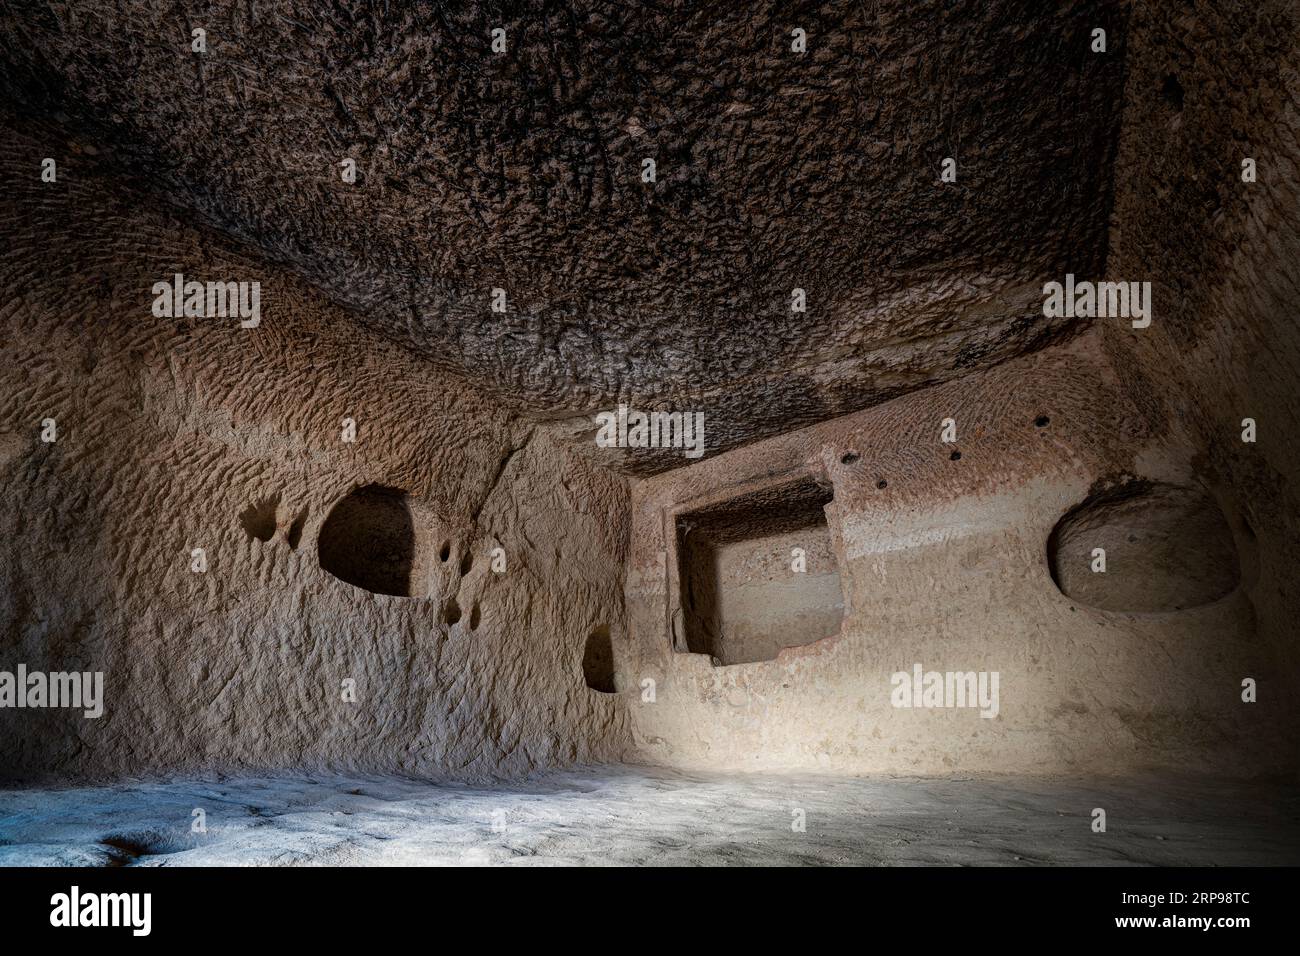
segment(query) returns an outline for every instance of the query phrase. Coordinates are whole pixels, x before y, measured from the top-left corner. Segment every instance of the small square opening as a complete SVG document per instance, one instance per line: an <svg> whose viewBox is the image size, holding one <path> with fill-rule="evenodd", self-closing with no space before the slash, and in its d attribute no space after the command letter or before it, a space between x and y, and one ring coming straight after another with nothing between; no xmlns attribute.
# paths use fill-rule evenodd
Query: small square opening
<svg viewBox="0 0 1300 956"><path fill-rule="evenodd" d="M796 481L743 494L708 507L679 514L676 523L679 586L686 651L710 655L721 665L773 660L783 648L810 644L839 632L844 607L839 568L825 509L834 497L831 488L809 475Z"/></svg>

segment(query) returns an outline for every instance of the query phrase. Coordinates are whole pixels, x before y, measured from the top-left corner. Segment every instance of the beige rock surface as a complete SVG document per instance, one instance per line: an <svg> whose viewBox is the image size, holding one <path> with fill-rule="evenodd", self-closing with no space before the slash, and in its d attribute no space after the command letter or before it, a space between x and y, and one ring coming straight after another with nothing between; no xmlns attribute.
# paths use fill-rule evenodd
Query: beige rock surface
<svg viewBox="0 0 1300 956"><path fill-rule="evenodd" d="M517 57L486 60L487 8L396 5L366 18L314 3L209 4L212 58L195 61L181 41L192 25L164 0L6 9L0 37L0 668L104 671L106 713L0 708L0 780L25 783L171 774L324 771L497 781L578 764L645 763L676 771L822 771L835 774L1122 773L1193 766L1226 779L1296 774L1297 757L1300 369L1300 31L1292 3L948 4L927 19L902 2L829 4L808 15L815 44L796 78L775 5L584 9L510 18ZM706 457L597 448L592 414L620 403L706 412ZM1042 285L1066 275L1153 283L1153 323L1044 317ZM153 314L151 288L179 272L198 280L260 282L261 322ZM894 674L925 671L999 675L996 708L896 706ZM336 163L355 153L362 178L346 189ZM661 161L653 189L635 175L648 151ZM1106 57L1086 52L1096 23L1112 37ZM960 159L956 185L935 180L949 152ZM58 157L58 184L39 180L41 158ZM504 316L487 308L499 283L513 304ZM1106 547L1111 580L1083 566ZM796 286L813 305L790 312Z"/></svg>
<svg viewBox="0 0 1300 956"><path fill-rule="evenodd" d="M406 351L358 327L342 310L295 278L72 161L64 165L65 188L51 190L16 170L49 146L49 129L9 130L0 160L18 186L0 203L3 369L0 379L0 535L0 646L4 669L104 671L105 715L90 721L71 711L0 709L0 773L9 780L244 767L329 766L482 777L621 757L628 740L618 700L585 686L581 659L589 632L602 627L622 635L622 576L628 536L626 483L570 454L542 426L518 420L480 396L471 381L430 373ZM345 583L321 568L317 544L327 516L353 489L374 484L403 489L415 506L424 578L411 598L372 594ZM177 271L200 278L237 277L262 282L262 322L243 330L235 319L153 319L148 290ZM357 421L357 442L342 442L343 418ZM206 551L207 572L191 572L193 548ZM57 441L41 442L41 421L56 420ZM357 703L342 701L344 679L355 680ZM491 550L503 548L506 571L492 571Z"/></svg>
<svg viewBox="0 0 1300 956"><path fill-rule="evenodd" d="M1252 600L1261 640L1277 654L1283 669L1271 675L1272 694L1293 700L1300 675L1296 622L1300 617L1300 590L1295 584L1300 563L1300 448L1295 440L1300 431L1300 167L1300 29L1294 4L1272 0L1240 6L1197 5L1192 11L1162 4L1135 6L1131 26L1134 44L1125 96L1124 132L1116 167L1116 205L1107 274L1153 281L1160 318L1141 333L1119 326L1105 327L1104 342L1131 395L1198 451L1198 469L1247 521L1260 566ZM1245 444L1241 439L1245 418L1256 421L1257 441ZM1242 182L1244 159L1255 160L1257 181ZM1293 760L1300 754L1294 739L1286 746ZM1191 42L1170 43L1170 36L1187 36Z"/></svg>
<svg viewBox="0 0 1300 956"><path fill-rule="evenodd" d="M1288 771L1295 764L1285 728L1290 705L1284 695L1246 705L1240 698L1243 677L1280 674L1277 651L1257 632L1254 578L1207 603L1170 613L1095 609L1060 592L1051 575L1048 543L1056 524L1108 476L1137 474L1172 483L1198 483L1197 453L1178 436L1159 431L1128 403L1092 332L1070 346L1041 353L843 418L762 442L637 484L633 494L633 551L627 590L634 653L620 663L626 684L655 681L655 701L633 700L631 711L640 754L663 765L738 770L781 768L843 772L1108 772L1187 765L1247 776ZM784 650L774 660L720 668L679 642L682 606L673 518L706 502L791 483L801 475L828 482L835 497L826 507L847 608L840 630L821 641ZM1000 701L995 719L973 708L921 709L894 706L892 676L921 664L924 672L998 672ZM1185 522L1172 548L1215 556L1195 535L1196 526ZM1223 497L1224 521L1241 535L1237 547L1253 551L1239 512ZM942 419L957 422L957 442L942 442ZM1148 548L1132 560L1140 567L1161 554Z"/></svg>

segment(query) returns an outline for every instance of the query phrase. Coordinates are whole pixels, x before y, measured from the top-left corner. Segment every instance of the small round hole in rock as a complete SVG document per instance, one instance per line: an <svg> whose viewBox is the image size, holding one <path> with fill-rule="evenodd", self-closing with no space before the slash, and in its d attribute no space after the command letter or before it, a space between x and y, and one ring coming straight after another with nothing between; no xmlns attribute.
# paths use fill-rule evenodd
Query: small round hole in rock
<svg viewBox="0 0 1300 956"><path fill-rule="evenodd" d="M250 505L240 513L239 518L244 529L250 537L263 542L270 541L276 529L276 517L279 500L278 495L273 498L264 500Z"/></svg>
<svg viewBox="0 0 1300 956"><path fill-rule="evenodd" d="M462 576L468 573L471 569L473 565L473 557L472 552L467 550L461 560L459 569Z"/></svg>
<svg viewBox="0 0 1300 956"><path fill-rule="evenodd" d="M456 625L462 617L462 613L456 600L452 597L448 602L444 611L444 619L448 625Z"/></svg>
<svg viewBox="0 0 1300 956"><path fill-rule="evenodd" d="M472 606L469 624L471 631L477 630L481 621L481 617L480 606L476 600Z"/></svg>
<svg viewBox="0 0 1300 956"><path fill-rule="evenodd" d="M883 490L887 487L888 483L886 479L882 478L878 480L876 487Z"/></svg>
<svg viewBox="0 0 1300 956"><path fill-rule="evenodd" d="M843 454L840 459L842 464L849 465L856 463L860 459L860 455L852 450Z"/></svg>
<svg viewBox="0 0 1300 956"><path fill-rule="evenodd" d="M1050 418L1045 415L1039 415L1034 421L1035 427L1042 428L1046 427L1050 422Z"/></svg>
<svg viewBox="0 0 1300 956"><path fill-rule="evenodd" d="M962 459L962 452L954 450L950 455L950 460L955 461Z"/></svg>
<svg viewBox="0 0 1300 956"><path fill-rule="evenodd" d="M451 546L449 541L445 541L442 546L439 552L439 557L440 561L445 563L450 558L450 550Z"/></svg>

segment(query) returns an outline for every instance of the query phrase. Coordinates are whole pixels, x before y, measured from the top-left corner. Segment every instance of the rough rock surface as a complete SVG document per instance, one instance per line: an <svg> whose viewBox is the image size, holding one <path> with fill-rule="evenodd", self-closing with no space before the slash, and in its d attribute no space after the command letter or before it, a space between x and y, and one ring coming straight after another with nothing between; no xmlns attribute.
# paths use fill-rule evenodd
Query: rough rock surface
<svg viewBox="0 0 1300 956"><path fill-rule="evenodd" d="M1116 165L1116 214L1107 269L1109 277L1152 281L1156 316L1148 330L1106 325L1104 344L1133 399L1197 450L1199 469L1245 518L1259 557L1258 584L1252 595L1261 637L1279 657L1283 668L1271 676L1272 693L1291 697L1300 682L1300 651L1295 622L1300 619L1300 589L1295 586L1300 560L1300 417L1300 323L1300 10L1285 0L1245 4L1135 4L1122 144ZM1257 181L1243 182L1243 159L1255 160ZM1241 441L1246 418L1256 421L1256 442Z"/></svg>
<svg viewBox="0 0 1300 956"><path fill-rule="evenodd" d="M842 418L755 444L636 484L633 495L632 555L627 589L631 647L618 663L624 687L654 681L654 699L629 697L640 754L662 764L715 770L810 769L843 772L1100 772L1195 765L1226 774L1250 776L1294 770L1295 754L1287 739L1293 707L1285 693L1243 704L1240 681L1250 676L1274 686L1282 674L1276 648L1256 630L1257 580L1250 572L1254 547L1238 509L1217 496L1244 569L1241 585L1221 600L1169 614L1148 614L1143 607L1095 609L1061 594L1050 573L1048 544L1054 529L1107 475L1130 474L1175 485L1201 484L1195 449L1132 406L1105 360L1095 331L1062 348L1049 350ZM830 483L834 498L826 508L846 609L837 632L758 663L720 668L682 641L683 592L672 531L677 515L769 487L791 487L801 475ZM890 678L919 664L925 671L998 673L998 715L985 719L978 708L897 707ZM1221 542L1181 541L1199 559L1222 557ZM813 588L816 578L787 568L788 587ZM956 421L955 443L942 441L946 418ZM1153 584L1141 565L1128 571ZM1160 560L1158 549L1139 560Z"/></svg>
<svg viewBox="0 0 1300 956"><path fill-rule="evenodd" d="M1295 865L1300 862L1300 814L1293 791L1264 785L1246 792L1203 777L1143 775L1130 780L1023 777L931 778L843 778L815 775L702 775L602 767L479 789L383 777L287 776L135 783L113 788L0 792L0 865L123 866L256 865L791 865L830 864L934 866L1137 865ZM1091 811L1107 808L1107 833L1093 833ZM205 833L193 833L194 809L204 809ZM805 832L793 831L794 811L802 809Z"/></svg>
<svg viewBox="0 0 1300 956"><path fill-rule="evenodd" d="M774 2L521 4L508 15L487 4L394 4L354 11L309 0L261 5L222 0L194 12L167 0L22 5L0 20L0 91L39 114L65 116L116 167L293 267L438 367L458 367L531 414L551 417L612 407L619 399L707 411L710 452L830 417L1045 346L1085 324L1044 318L1039 307L1042 275L1099 273L1105 256L1111 158L1118 133L1127 6L1106 0L1057 6L1017 0L836 2L795 10ZM633 455L622 466L637 472L682 465L677 456ZM1091 30L1108 29L1108 53L1089 51ZM492 288L508 291L508 312L489 311ZM493 54L490 30L505 28L508 53ZM207 54L191 52L192 29L206 29ZM939 179L946 156L959 164L955 184ZM793 28L807 31L807 53L791 52ZM342 182L339 162L356 160L357 183ZM808 312L791 313L793 289L806 291ZM644 158L656 160L656 182L641 182Z"/></svg>
<svg viewBox="0 0 1300 956"><path fill-rule="evenodd" d="M1094 608L1140 612L1176 611L1211 603L1232 593L1240 582L1240 563L1233 534L1215 501L1199 489L1137 480L1100 481L1086 500L1060 519L1047 543L1053 581L1065 595Z"/></svg>
<svg viewBox="0 0 1300 956"><path fill-rule="evenodd" d="M0 710L0 777L20 780L321 769L483 779L623 759L688 769L940 774L982 771L1113 773L1193 765L1225 777L1297 772L1299 513L1300 26L1290 3L834 2L789 14L774 4L522 5L505 20L510 54L491 53L489 6L211 2L200 16L167 0L50 2L0 16L0 228L0 667L104 670L106 716L86 721L66 711ZM808 479L833 493L808 556L835 563L843 615L833 635L755 617L762 659L719 668L683 628L678 519ZM1136 548L1166 579L1219 581L1214 600L1139 605L1132 580L1104 609L1069 598L1092 532L1073 538L1053 581L1053 531L1100 487L1119 480L1190 489L1207 524L1175 523L1177 563ZM707 460L596 449L591 413L620 401L706 412ZM1043 318L1042 283L1102 274L1154 284L1153 324ZM262 324L152 315L150 288L172 274L262 282ZM999 714L892 706L891 674L923 668L1000 674ZM797 524L723 570L740 587L752 569L781 585ZM39 181L42 158L58 158L58 184ZM808 30L808 53L788 52L793 27ZM1107 54L1088 50L1096 26L1108 30ZM208 53L189 51L192 29L206 29ZM955 184L938 179L945 156L958 160ZM504 315L489 309L494 286L509 294ZM808 312L790 312L793 288L806 290ZM1242 158L1257 161L1258 181L1242 182ZM706 808L741 793L720 783ZM660 855L653 836L627 858Z"/></svg>
<svg viewBox="0 0 1300 956"><path fill-rule="evenodd" d="M430 374L424 362L359 326L310 287L70 160L63 189L48 189L26 173L30 158L48 145L50 131L9 128L0 147L0 166L15 185L0 202L3 369L0 393L0 669L104 671L105 715L88 721L77 711L0 709L0 775L8 779L108 776L161 770L335 766L482 777L620 757L627 738L615 698L587 688L581 662L588 633L603 626L621 635L627 501L625 481L570 454L541 426L516 419L457 378ZM316 543L327 513L354 488L373 484L401 488L417 503L419 537L449 544L446 561L433 554L417 597L384 597L347 584L320 568ZM153 318L149 288L177 271L201 278L238 276L262 281L262 324L244 330L234 318ZM357 442L342 442L344 417L357 421ZM193 548L206 551L207 571L191 571ZM39 439L46 418L57 423L57 441ZM344 679L355 680L357 702L342 700ZM505 572L492 570L494 547L504 549Z"/></svg>

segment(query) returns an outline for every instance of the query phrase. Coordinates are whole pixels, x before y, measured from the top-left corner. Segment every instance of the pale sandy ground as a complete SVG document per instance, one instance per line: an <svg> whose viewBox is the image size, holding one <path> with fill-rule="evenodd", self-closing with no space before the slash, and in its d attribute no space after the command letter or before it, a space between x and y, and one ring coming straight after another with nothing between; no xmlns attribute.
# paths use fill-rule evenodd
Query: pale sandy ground
<svg viewBox="0 0 1300 956"><path fill-rule="evenodd" d="M801 864L931 865L1152 864L1294 864L1300 862L1300 799L1294 789L1218 783L1190 777L1066 780L1003 777L942 779L793 776L706 776L636 768L603 768L546 776L489 790L388 777L295 775L124 784L108 788L0 790L0 865L120 865ZM1107 833L1091 832L1092 808L1107 809ZM207 833L191 832L194 808L205 810ZM791 831L797 807L806 813L806 833Z"/></svg>

